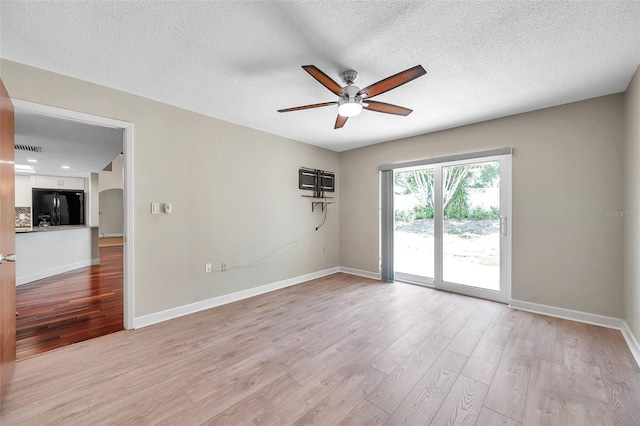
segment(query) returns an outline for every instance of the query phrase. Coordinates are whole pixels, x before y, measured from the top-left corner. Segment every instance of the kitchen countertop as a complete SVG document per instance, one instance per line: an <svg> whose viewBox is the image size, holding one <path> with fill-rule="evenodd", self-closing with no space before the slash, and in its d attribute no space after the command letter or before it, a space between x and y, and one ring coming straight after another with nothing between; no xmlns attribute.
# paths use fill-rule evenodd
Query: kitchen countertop
<svg viewBox="0 0 640 426"><path fill-rule="evenodd" d="M41 232L60 231L89 228L98 228L97 226L77 225L63 225L61 226L34 227L32 228L16 228L15 230L16 234L21 233Z"/></svg>

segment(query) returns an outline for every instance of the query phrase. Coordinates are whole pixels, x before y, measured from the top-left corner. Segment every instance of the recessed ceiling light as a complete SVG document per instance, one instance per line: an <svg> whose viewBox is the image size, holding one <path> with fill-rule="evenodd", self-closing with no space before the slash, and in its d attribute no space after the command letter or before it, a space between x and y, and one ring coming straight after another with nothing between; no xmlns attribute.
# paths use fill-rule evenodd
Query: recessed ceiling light
<svg viewBox="0 0 640 426"><path fill-rule="evenodd" d="M64 168L62 169L70 169L70 166L64 165L60 167Z"/></svg>
<svg viewBox="0 0 640 426"><path fill-rule="evenodd" d="M27 159L27 161L32 163L36 163L39 161L36 159Z"/></svg>
<svg viewBox="0 0 640 426"><path fill-rule="evenodd" d="M27 165L25 165L15 164L15 171L18 172L31 173L35 173L33 166Z"/></svg>

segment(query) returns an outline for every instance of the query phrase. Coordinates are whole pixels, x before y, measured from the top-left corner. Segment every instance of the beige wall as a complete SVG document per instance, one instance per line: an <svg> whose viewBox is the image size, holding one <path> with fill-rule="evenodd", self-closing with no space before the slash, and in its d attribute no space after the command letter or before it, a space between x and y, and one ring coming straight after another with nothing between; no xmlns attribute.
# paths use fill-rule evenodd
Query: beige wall
<svg viewBox="0 0 640 426"><path fill-rule="evenodd" d="M623 206L622 184L623 180L623 94L618 94L391 142L341 153L340 249L342 266L374 272L379 271L379 177L377 166L381 164L408 161L513 146L513 209L512 298L521 300L615 317L622 317L622 272L623 218L605 217L604 210L621 210Z"/></svg>
<svg viewBox="0 0 640 426"><path fill-rule="evenodd" d="M204 264L208 261L218 266L223 260L230 266L254 261L312 231L322 220L322 212L312 213L309 200L301 197L297 185L297 171L300 165L338 172L340 156L336 153L205 116L122 92L4 60L2 64L2 77L10 95L15 98L117 119L134 123L134 241L135 317L325 269L339 265L338 214L337 205L330 208L325 226L298 245L274 260L260 266L204 275ZM173 206L173 214L150 215L150 202L170 202ZM342 182L338 174L337 186Z"/></svg>
<svg viewBox="0 0 640 426"><path fill-rule="evenodd" d="M110 189L124 189L124 183L123 156L118 154L111 163L112 165L112 170L110 171L103 170L99 172L99 192L101 192Z"/></svg>
<svg viewBox="0 0 640 426"><path fill-rule="evenodd" d="M103 170L99 172L99 200L100 214L99 223L100 229L99 233L103 236L107 236L122 235L124 227L123 204L124 176L124 157L118 154L111 163L111 171Z"/></svg>
<svg viewBox="0 0 640 426"><path fill-rule="evenodd" d="M623 204L623 120L625 95L619 94L363 148L338 154L100 86L2 60L3 79L12 97L132 122L135 126L134 161L135 315L139 316L340 265L376 273L379 267L379 187L377 165L513 146L513 299L617 317L623 316L623 217L605 217L605 210L621 210L640 204L640 199ZM308 199L301 198L296 175L299 165L338 171L339 203L330 208L326 226L278 259L258 267L204 275L204 262L241 264L253 261L313 230L322 219L321 213L311 213ZM173 215L150 215L150 202L172 202ZM625 314L638 335L638 302L627 302ZM627 158L640 149L628 136L639 132L627 119ZM627 239L626 259L636 259L634 249L640 242ZM265 189L257 188L243 170L262 177ZM627 105L638 105L637 88L626 96ZM627 261L627 292L640 274L631 275ZM627 182L637 183L637 174L627 174Z"/></svg>
<svg viewBox="0 0 640 426"><path fill-rule="evenodd" d="M124 198L122 189L114 188L99 192L99 233L101 237L118 236L122 236L124 232Z"/></svg>
<svg viewBox="0 0 640 426"><path fill-rule="evenodd" d="M90 175L86 182L88 187L86 192L87 198L88 210L85 214L87 219L87 224L90 226L99 226L99 173L90 173Z"/></svg>
<svg viewBox="0 0 640 426"><path fill-rule="evenodd" d="M640 66L634 76L625 94L625 207L625 211L631 214L624 217L624 317L635 338L640 339L640 218L637 214L640 214Z"/></svg>

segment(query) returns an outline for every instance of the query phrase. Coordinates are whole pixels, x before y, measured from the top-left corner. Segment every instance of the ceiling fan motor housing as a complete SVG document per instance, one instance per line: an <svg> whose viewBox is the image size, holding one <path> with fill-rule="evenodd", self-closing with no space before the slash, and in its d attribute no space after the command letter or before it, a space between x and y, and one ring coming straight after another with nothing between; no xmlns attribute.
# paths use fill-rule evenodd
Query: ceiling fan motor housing
<svg viewBox="0 0 640 426"><path fill-rule="evenodd" d="M347 96L341 96L338 102L338 113L343 116L350 117L358 115L362 110L362 98L356 94L360 91L359 87L351 85L348 86L343 89L347 92Z"/></svg>
<svg viewBox="0 0 640 426"><path fill-rule="evenodd" d="M344 89L347 93L347 97L349 101L354 102L357 100L362 101L362 97L358 96L358 92L360 91L360 88L356 86L350 85L344 88Z"/></svg>

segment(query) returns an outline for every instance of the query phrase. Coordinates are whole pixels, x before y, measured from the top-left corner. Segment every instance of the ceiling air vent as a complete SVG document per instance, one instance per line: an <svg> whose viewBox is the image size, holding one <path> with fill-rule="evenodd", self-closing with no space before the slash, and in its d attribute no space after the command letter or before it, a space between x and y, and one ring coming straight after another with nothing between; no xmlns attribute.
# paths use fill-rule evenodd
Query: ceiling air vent
<svg viewBox="0 0 640 426"><path fill-rule="evenodd" d="M19 144L15 144L14 146L15 150L19 150L33 152L42 152L42 147L38 146L25 145Z"/></svg>

